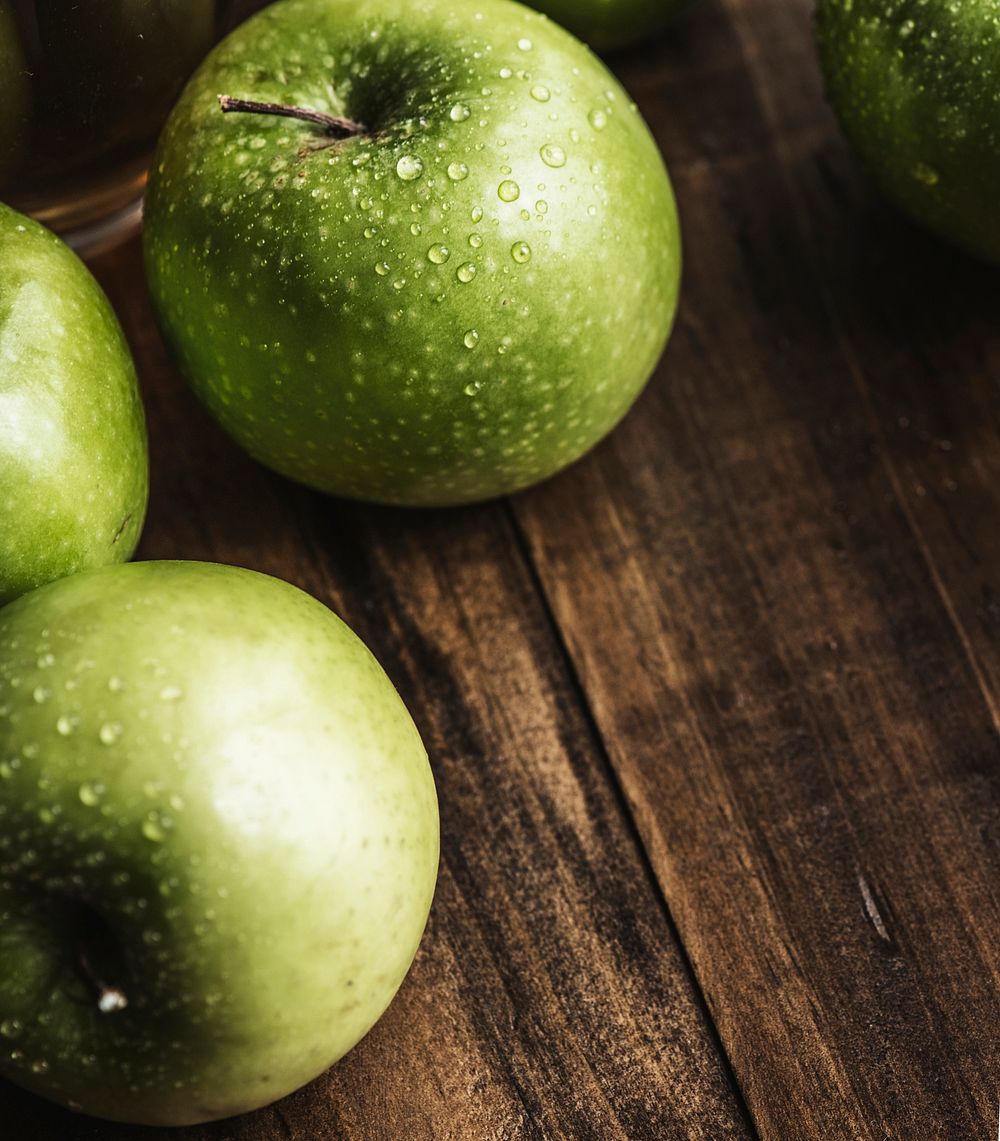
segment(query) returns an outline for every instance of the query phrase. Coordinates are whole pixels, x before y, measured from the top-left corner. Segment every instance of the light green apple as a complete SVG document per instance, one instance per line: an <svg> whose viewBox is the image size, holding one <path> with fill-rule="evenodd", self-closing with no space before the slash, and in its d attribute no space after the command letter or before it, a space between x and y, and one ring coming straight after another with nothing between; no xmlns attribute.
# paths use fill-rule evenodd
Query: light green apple
<svg viewBox="0 0 1000 1141"><path fill-rule="evenodd" d="M525 0L534 7L546 13L569 30L599 50L616 48L637 42L660 31L690 4L692 0Z"/></svg>
<svg viewBox="0 0 1000 1141"><path fill-rule="evenodd" d="M131 556L141 531L147 502L148 466L144 417L132 359L112 309L90 272L63 242L39 224L0 204L0 604L40 584L84 568L124 561Z"/></svg>
<svg viewBox="0 0 1000 1141"><path fill-rule="evenodd" d="M250 571L212 564L152 562L92 570L42 587L0 610L0 1074L48 1098L87 1113L133 1123L177 1125L225 1117L269 1103L315 1077L359 1041L389 1003L411 963L429 911L438 863L438 812L432 775L418 733L394 688L365 646L327 608L292 586Z"/></svg>
<svg viewBox="0 0 1000 1141"><path fill-rule="evenodd" d="M818 42L828 97L847 135L885 195L920 224L978 256L1000 263L1000 4L992 0L819 0L816 14Z"/></svg>
<svg viewBox="0 0 1000 1141"><path fill-rule="evenodd" d="M245 23L213 52L188 86L161 137L146 204L147 274L164 332L186 376L217 419L251 454L285 475L330 492L368 500L417 505L460 503L508 493L551 475L584 453L612 428L635 400L662 352L676 308L681 249L674 200L657 145L628 95L595 55L550 20L509 0L365 0L282 0ZM281 105L282 114L221 111L219 93L238 100Z"/></svg>

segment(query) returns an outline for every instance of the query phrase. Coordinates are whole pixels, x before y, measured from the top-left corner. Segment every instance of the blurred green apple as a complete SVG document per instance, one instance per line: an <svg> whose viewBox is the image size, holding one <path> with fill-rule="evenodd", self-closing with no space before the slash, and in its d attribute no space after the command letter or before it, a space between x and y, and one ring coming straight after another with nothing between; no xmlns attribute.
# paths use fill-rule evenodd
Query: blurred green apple
<svg viewBox="0 0 1000 1141"><path fill-rule="evenodd" d="M817 11L818 44L828 96L848 137L887 197L921 225L981 257L1000 262L1000 99L1000 8L994 0L904 0L819 0Z"/></svg>
<svg viewBox="0 0 1000 1141"><path fill-rule="evenodd" d="M132 358L111 307L90 272L63 242L40 225L0 204L0 603L41 584L81 569L129 559L137 543L145 516L148 484L147 446L143 413Z"/></svg>
<svg viewBox="0 0 1000 1141"><path fill-rule="evenodd" d="M676 307L681 246L672 190L656 144L628 96L596 56L552 22L510 0L457 4L449 0L282 0L245 23L213 52L186 89L160 141L148 193L145 230L148 279L163 329L185 375L219 421L251 454L283 474L331 493L398 504L454 504L508 493L551 475L587 451L622 418L646 382L665 344ZM239 100L279 105L277 114L220 111L220 92Z"/></svg>
<svg viewBox="0 0 1000 1141"><path fill-rule="evenodd" d="M286 583L237 568L197 563L135 563L91 571L42 587L0 610L0 1074L48 1098L87 1113L129 1122L176 1126L233 1115L269 1103L315 1077L359 1041L389 1003L411 963L428 914L438 862L438 815L433 780L418 733L392 685L363 644L323 605Z"/></svg>

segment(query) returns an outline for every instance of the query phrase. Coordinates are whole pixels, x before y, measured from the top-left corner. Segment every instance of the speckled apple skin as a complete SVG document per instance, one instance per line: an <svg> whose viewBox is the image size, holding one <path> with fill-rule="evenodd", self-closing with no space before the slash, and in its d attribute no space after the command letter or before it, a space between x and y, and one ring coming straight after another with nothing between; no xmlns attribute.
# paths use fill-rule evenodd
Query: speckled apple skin
<svg viewBox="0 0 1000 1141"><path fill-rule="evenodd" d="M819 0L816 13L818 45L828 96L846 134L885 195L919 224L984 259L1000 261L1000 0Z"/></svg>
<svg viewBox="0 0 1000 1141"><path fill-rule="evenodd" d="M398 988L414 956L429 911L438 865L438 813L433 779L417 730L392 685L362 642L323 605L288 584L249 571L202 563L136 563L84 573L38 589L0 611L0 1074L46 1097L91 1114L134 1123L177 1125L229 1116L269 1103L312 1079L349 1050L375 1022ZM90 971L127 994L127 1008L103 1014L79 966L75 912L81 906L102 916L113 950L90 949Z"/></svg>
<svg viewBox="0 0 1000 1141"><path fill-rule="evenodd" d="M127 560L134 551L144 522L148 489L148 457L144 416L130 352L108 301L87 268L60 239L39 224L0 204L0 604L47 581L87 568Z"/></svg>
<svg viewBox="0 0 1000 1141"><path fill-rule="evenodd" d="M655 141L623 89L594 54L544 16L506 0L369 0L282 0L246 23L213 52L185 91L161 138L147 198L145 250L149 283L165 335L190 383L225 429L255 457L287 476L329 492L368 500L415 505L451 504L488 498L527 486L565 467L604 436L634 402L662 352L675 313L680 267L678 222L671 187ZM222 114L219 93L305 107L357 119L369 133L335 142L307 123L253 114Z"/></svg>

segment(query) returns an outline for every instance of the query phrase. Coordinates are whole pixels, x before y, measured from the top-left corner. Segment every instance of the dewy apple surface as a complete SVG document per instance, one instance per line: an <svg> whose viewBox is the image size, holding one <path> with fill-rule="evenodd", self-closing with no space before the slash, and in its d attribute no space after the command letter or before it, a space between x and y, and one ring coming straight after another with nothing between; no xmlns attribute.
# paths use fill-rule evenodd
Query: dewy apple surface
<svg viewBox="0 0 1000 1141"><path fill-rule="evenodd" d="M681 240L671 185L655 141L627 93L595 55L552 21L509 0L366 0L283 0L248 21L221 44L188 85L163 133L151 175L145 226L147 274L160 322L183 372L216 418L247 451L279 472L319 489L361 499L412 505L453 505L505 494L548 477L578 458L613 428L638 396L663 350L677 305ZM285 115L221 109L218 96L285 107ZM337 118L341 126L302 120L301 111Z"/></svg>
<svg viewBox="0 0 1000 1141"><path fill-rule="evenodd" d="M436 880L440 839L433 776L416 727L388 678L358 638L322 604L286 583L239 568L192 562L145 562L90 571L42 587L0 610L0 1075L72 1109L127 1122L176 1126L233 1115L267 1104L314 1078L354 1045L383 1012L409 968L426 922Z"/></svg>
<svg viewBox="0 0 1000 1141"><path fill-rule="evenodd" d="M49 581L83 569L128 560L137 544L145 516L148 481L147 444L143 410L132 356L109 302L85 266L60 239L38 223L0 204L0 604Z"/></svg>

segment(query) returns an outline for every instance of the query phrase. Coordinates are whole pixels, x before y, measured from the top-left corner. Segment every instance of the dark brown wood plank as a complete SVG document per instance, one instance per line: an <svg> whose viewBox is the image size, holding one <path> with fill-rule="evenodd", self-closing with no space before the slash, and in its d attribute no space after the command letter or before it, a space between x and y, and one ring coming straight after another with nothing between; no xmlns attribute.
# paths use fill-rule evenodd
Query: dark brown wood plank
<svg viewBox="0 0 1000 1141"><path fill-rule="evenodd" d="M273 1108L229 1123L177 1131L178 1141L456 1139L741 1139L751 1135L604 757L595 741L502 507L407 514L340 504L287 484L242 456L208 421L164 358L140 280L136 243L98 266L136 350L150 416L154 495L140 557L226 560L285 577L332 605L370 645L400 688L424 735L438 781L442 812L442 872L431 921L414 969L385 1017L359 1047L322 1079ZM71 1116L6 1086L0 1089L0 1134L37 1141L152 1141L160 1132L111 1126Z"/></svg>
<svg viewBox="0 0 1000 1141"><path fill-rule="evenodd" d="M677 334L651 387L618 433L574 471L514 501L514 510L760 1133L770 1139L995 1137L1000 1003L1000 756L996 735L998 625L996 278L909 231L889 218L849 162L819 94L806 0L727 0L699 12L653 56L630 57L623 73L654 125L675 177L687 242L685 296Z"/></svg>
<svg viewBox="0 0 1000 1141"><path fill-rule="evenodd" d="M802 131L769 66L751 68L779 138L788 138L782 158L797 202L802 237L858 396L869 409L874 445L972 664L996 725L1000 728L1000 617L995 590L1000 553L1000 446L1000 325L1000 277L995 269L941 243L912 225L878 196L849 153L822 101L820 75L803 52L786 56L781 76L795 75L812 119L811 130ZM740 22L749 57L764 62L756 43L782 35L801 43L809 13L805 7L771 3ZM801 145L810 136L819 143Z"/></svg>

